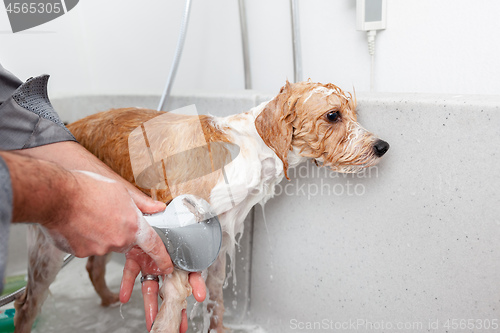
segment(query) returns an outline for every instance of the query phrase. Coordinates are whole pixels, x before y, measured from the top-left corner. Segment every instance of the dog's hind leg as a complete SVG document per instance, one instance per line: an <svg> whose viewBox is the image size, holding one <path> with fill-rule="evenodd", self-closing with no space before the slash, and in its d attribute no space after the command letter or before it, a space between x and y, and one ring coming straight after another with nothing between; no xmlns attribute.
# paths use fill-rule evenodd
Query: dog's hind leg
<svg viewBox="0 0 500 333"><path fill-rule="evenodd" d="M15 333L26 333L30 332L34 322L41 309L43 303L47 297L50 285L54 280L61 267L63 259L64 253L55 246L43 227L36 225L31 225L28 229L28 282L24 294L15 301L16 312L14 321L15 325Z"/></svg>
<svg viewBox="0 0 500 333"><path fill-rule="evenodd" d="M87 263L86 268L90 279L97 293L101 299L101 305L106 307L116 303L119 301L119 294L111 292L107 285L105 280L106 264L111 257L111 253L101 256L93 256L89 257Z"/></svg>
<svg viewBox="0 0 500 333"><path fill-rule="evenodd" d="M210 314L211 312L210 327L210 333L213 329L218 333L222 333L226 331L226 329L223 325L223 317L225 311L223 297L223 287L225 279L226 255L225 251L221 251L221 252L216 260L208 269L208 274L206 284L209 291L210 300L207 308Z"/></svg>

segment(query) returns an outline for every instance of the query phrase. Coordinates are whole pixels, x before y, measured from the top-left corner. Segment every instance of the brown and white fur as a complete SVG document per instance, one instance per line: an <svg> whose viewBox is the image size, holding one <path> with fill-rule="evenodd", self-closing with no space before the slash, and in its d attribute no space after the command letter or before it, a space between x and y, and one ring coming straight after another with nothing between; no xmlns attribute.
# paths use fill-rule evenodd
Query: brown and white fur
<svg viewBox="0 0 500 333"><path fill-rule="evenodd" d="M218 214L224 233L222 250L216 262L209 268L206 283L210 294L209 310L211 314L210 328L220 333L224 331L223 322L224 307L222 290L225 278L226 255L234 256L235 235L243 232L243 221L253 206L259 203L264 203L274 195L274 188L287 174L287 170L308 159L339 172L354 172L376 164L389 147L387 143L379 139L359 125L356 114L356 101L333 84L321 84L308 81L294 84L287 83L275 98L254 108L247 112L222 118L210 116L173 116L174 130L154 139L160 149L154 153L161 159L161 154L168 155L172 147L181 147L196 134L193 129L199 121L207 143L222 142L236 144L240 149L238 156L225 167L227 184L220 172L212 172L201 181L182 183L177 190L183 193L197 194L207 199ZM80 143L127 180L136 185L131 166L128 145L129 134L143 123L164 113L137 108L111 110L87 117L68 126ZM45 241L45 234L38 229L30 254L30 280L26 294L17 303L16 332L28 332L44 298L45 291L57 273L62 255ZM163 277L161 292L164 300L152 330L157 332L178 333L181 309L186 306L185 300L191 293L186 272L176 269L172 275ZM118 300L116 295L110 292L104 280L105 257L91 257L87 265L89 275L105 306ZM176 193L167 187L151 189L138 187L146 193L168 203ZM180 163L166 165L170 174L180 178L185 177L186 168ZM227 195L228 185L231 192L231 201ZM46 244L43 250L37 244Z"/></svg>

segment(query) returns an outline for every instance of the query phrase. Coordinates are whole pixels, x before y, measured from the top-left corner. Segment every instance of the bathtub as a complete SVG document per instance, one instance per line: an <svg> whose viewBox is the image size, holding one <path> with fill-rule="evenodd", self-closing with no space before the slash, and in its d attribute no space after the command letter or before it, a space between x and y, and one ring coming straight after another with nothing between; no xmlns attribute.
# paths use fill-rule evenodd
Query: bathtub
<svg viewBox="0 0 500 333"><path fill-rule="evenodd" d="M319 331L352 332L454 332L497 332L500 327L500 157L500 96L452 96L412 94L361 94L357 95L360 124L390 143L391 148L380 164L360 174L340 175L306 162L288 173L291 181L284 180L277 188L277 196L263 207L257 206L248 217L236 261L237 284L225 288L226 324L237 332L296 332ZM86 275L84 259L76 259L57 276L34 332L130 332L145 331L141 296L137 285L130 303L122 307L102 308ZM168 110L195 103L199 112L222 116L247 110L273 96L251 91L238 93L179 93L173 96ZM96 112L111 108L134 106L156 108L160 96L77 96L53 99L53 103L64 121L70 122ZM8 274L16 274L26 269L25 226L16 226L12 228ZM124 257L116 253L108 266L107 277L112 289L118 291ZM202 319L196 317L190 331L199 332Z"/></svg>

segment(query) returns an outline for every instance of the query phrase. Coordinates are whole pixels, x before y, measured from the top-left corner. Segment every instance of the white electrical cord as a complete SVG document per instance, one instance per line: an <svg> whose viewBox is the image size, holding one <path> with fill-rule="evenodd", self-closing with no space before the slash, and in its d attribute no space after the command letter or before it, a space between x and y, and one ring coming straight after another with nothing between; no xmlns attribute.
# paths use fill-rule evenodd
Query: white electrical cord
<svg viewBox="0 0 500 333"><path fill-rule="evenodd" d="M373 92L374 90L374 76L375 56L375 39L377 31L375 30L369 30L367 32L368 46L369 52L371 59L370 80L370 91Z"/></svg>
<svg viewBox="0 0 500 333"><path fill-rule="evenodd" d="M356 29L359 31L365 31L367 34L368 48L371 59L370 78L370 91L374 93L375 87L375 41L377 30L382 30L386 29L387 23L387 0L356 0Z"/></svg>

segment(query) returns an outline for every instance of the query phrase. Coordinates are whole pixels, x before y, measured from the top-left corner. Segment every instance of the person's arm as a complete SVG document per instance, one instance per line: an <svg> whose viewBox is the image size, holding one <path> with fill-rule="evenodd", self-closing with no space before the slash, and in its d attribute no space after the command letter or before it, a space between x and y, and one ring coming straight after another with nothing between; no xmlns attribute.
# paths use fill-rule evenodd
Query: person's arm
<svg viewBox="0 0 500 333"><path fill-rule="evenodd" d="M129 249L137 243L137 235L142 214L137 209L129 193L122 183L99 176L78 171L70 171L55 163L23 156L17 153L0 152L9 169L13 195L12 222L36 222L47 228L53 235L58 246L77 256L101 255L113 251L122 252ZM156 261L161 271L170 271L172 266L170 259L160 239L158 241L153 237L151 241L155 245L147 244L138 244ZM144 200L141 204L151 212L161 210L165 206L150 200ZM152 231L151 236L157 234Z"/></svg>
<svg viewBox="0 0 500 333"><path fill-rule="evenodd" d="M4 160L0 157L0 294L3 292L4 274L7 263L7 258L9 239L9 233L12 214L12 191L9 172Z"/></svg>
<svg viewBox="0 0 500 333"><path fill-rule="evenodd" d="M169 274L172 268L172 264L163 244L154 230L140 217L141 213L135 207L134 203L145 211L151 213L164 209L164 204L156 202L133 188L129 191L124 190L130 184L114 173L105 165L79 145L67 142L14 152L0 152L10 171L13 194L12 222L37 222L46 227L52 234L57 246L78 256L85 256L113 251L123 252L127 248L127 258L120 290L120 300L124 303L129 301L137 274ZM147 327L149 331L157 314L158 286L156 282L144 282L142 287ZM200 302L204 300L206 294L204 281L200 273L192 273L189 280L196 300ZM69 171L54 162L67 165L111 176L115 179L100 180L80 171ZM183 313L182 332L187 331L187 315ZM142 231L149 234L145 237L137 237L137 231L142 222ZM139 238L146 241L138 243ZM39 159L33 157L44 157Z"/></svg>
<svg viewBox="0 0 500 333"><path fill-rule="evenodd" d="M86 186L91 189L87 196L98 195L93 199L98 200L107 194L99 190L111 186L102 183L86 174L79 173L75 175L71 170L87 170L116 181L115 191L121 187L122 194L126 192L142 213L154 213L165 208L164 204L152 200L118 175L93 155L77 143L74 137L65 127L50 103L47 93L48 74L32 78L23 83L0 65L0 150L17 150L18 156L30 157L43 163L53 162L76 179L76 184L83 190ZM115 248L120 244L126 244L130 241L129 236L134 235L136 245L131 252L145 252L140 261L137 256L128 256L120 292L121 299L129 299L136 277L140 272L152 274L168 273L172 268L170 259L158 235L144 220L139 219L140 227L147 237L138 237L135 233L121 236L126 237L104 246L100 250ZM205 298L205 283L198 273L190 275L190 281L196 300L201 301ZM81 235L67 224L48 222L54 231L56 227L61 227L65 235L76 242L86 236L91 236L90 243L95 234L90 233ZM145 308L150 308L157 304L157 294L144 293ZM109 206L103 207L102 214L107 214L114 208L119 208L124 202L108 202ZM155 320L156 312L151 316L146 315L146 321L150 323ZM187 319L184 312L182 326L187 328ZM105 229L114 228L106 222L100 226L108 225ZM22 196L23 186L16 191ZM20 177L21 181L30 181L30 179ZM143 286L154 282L145 282ZM48 202L49 207L54 202ZM80 246L74 243L75 248ZM136 211L136 216L141 213ZM19 175L23 173L21 168ZM95 210L98 206L92 206ZM137 226L130 230L136 230ZM0 260L2 254L0 248Z"/></svg>
<svg viewBox="0 0 500 333"><path fill-rule="evenodd" d="M147 203L153 201L134 186L115 173L106 165L93 155L77 143L71 142L63 142L30 149L18 150L19 153L36 158L47 159L51 161L65 166L69 168L78 168L98 173L123 183L130 192L138 208L145 212L152 213L151 208ZM140 273L145 274L158 274L158 268L154 261L139 248L134 248L127 253L120 291L120 302L127 303L130 298L136 278ZM158 283L152 281L143 283L142 288L146 320L146 327L150 330L156 316L158 307ZM191 273L189 279L191 285L193 289L193 295L198 302L202 302L206 296L206 289L204 280L199 273ZM181 332L187 331L187 315L183 312L182 328ZM64 151L64 154L58 154L57 151Z"/></svg>
<svg viewBox="0 0 500 333"><path fill-rule="evenodd" d="M50 161L62 166L67 169L72 170L84 170L93 172L114 180L126 187L137 206L143 213L153 213L161 211L165 208L165 204L160 202L154 201L124 179L82 146L76 142L68 141L64 141L32 148L13 151L22 155L42 160Z"/></svg>

